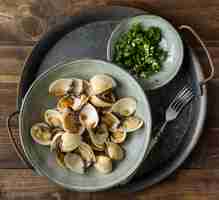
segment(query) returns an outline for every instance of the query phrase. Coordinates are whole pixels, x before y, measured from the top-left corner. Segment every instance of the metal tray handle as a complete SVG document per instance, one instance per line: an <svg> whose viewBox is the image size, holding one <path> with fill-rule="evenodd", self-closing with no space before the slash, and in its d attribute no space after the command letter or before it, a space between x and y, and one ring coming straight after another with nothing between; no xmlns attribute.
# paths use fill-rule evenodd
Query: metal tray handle
<svg viewBox="0 0 219 200"><path fill-rule="evenodd" d="M185 25L181 25L180 27L179 25L179 30L187 30L192 33L192 34L196 39L199 43L205 52L206 55L208 59L208 61L210 68L208 77L204 78L205 79L200 82L200 86L203 86L204 85L211 80L214 76L215 70L213 61L207 48L205 44L198 34L191 26Z"/></svg>
<svg viewBox="0 0 219 200"><path fill-rule="evenodd" d="M23 162L28 168L33 169L32 165L29 162L26 158L25 155L17 143L14 137L12 128L11 123L12 118L19 115L19 111L16 111L14 112L8 116L6 123L7 128L9 136L9 138L12 144L14 149L21 161L23 161Z"/></svg>

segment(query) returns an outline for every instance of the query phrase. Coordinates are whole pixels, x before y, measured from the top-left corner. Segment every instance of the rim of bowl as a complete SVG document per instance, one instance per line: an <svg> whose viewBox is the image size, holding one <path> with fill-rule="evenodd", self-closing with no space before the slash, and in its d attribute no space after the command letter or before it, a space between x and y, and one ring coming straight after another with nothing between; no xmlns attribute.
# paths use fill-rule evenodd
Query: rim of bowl
<svg viewBox="0 0 219 200"><path fill-rule="evenodd" d="M68 62L59 63L50 68L37 77L28 90L23 99L19 116L19 135L22 147L27 158L30 163L36 171L45 176L51 180L55 183L65 188L66 188L77 191L86 191L88 192L105 190L113 187L114 186L118 185L126 180L134 174L144 160L149 144L151 136L152 122L151 110L149 102L147 97L144 91L138 82L126 71L120 67L113 63L106 61L95 59L76 59L78 60L66 61ZM26 104L32 91L38 84L43 79L45 79L48 74L60 69L60 68L71 63L79 63L82 62L92 62L97 63L110 64L122 71L122 72L127 74L130 79L135 82L139 88L140 91L144 94L143 97L147 107L149 116L148 115L147 122L148 126L145 143L143 150L139 156L135 165L128 170L123 176L115 179L114 182L106 184L103 186L94 187L90 186L84 187L76 186L76 187L62 182L57 180L56 178L52 177L45 171L41 167L39 163L38 163L33 159L31 154L29 150L25 148L24 141L24 135L21 133L24 131L23 124L23 117Z"/></svg>
<svg viewBox="0 0 219 200"><path fill-rule="evenodd" d="M161 82L163 83L147 89L148 90L153 90L158 89L166 85L167 84L176 76L180 69L182 64L184 55L183 42L178 32L170 22L163 18L157 15L147 14L143 14L145 15L138 15L121 20L121 22L117 25L116 26L112 32L108 40L107 47L107 61L112 62L113 64L112 58L113 55L111 54L112 52L112 40L116 32L125 24L130 20L141 17L151 17L156 18L165 23L169 26L172 32L174 32L174 33L179 44L179 51L181 52L181 56L180 56L176 65L174 73L167 79ZM115 63L114 64L118 64L116 63Z"/></svg>

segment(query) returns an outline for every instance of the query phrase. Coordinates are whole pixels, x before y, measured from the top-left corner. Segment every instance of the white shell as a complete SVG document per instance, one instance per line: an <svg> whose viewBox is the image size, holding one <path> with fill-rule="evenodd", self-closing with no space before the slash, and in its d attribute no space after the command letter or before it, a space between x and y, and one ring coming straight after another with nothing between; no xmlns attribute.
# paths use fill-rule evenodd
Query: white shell
<svg viewBox="0 0 219 200"><path fill-rule="evenodd" d="M78 154L74 153L67 153L64 158L65 166L72 171L76 173L83 174L85 170L85 168L84 163L82 159Z"/></svg>
<svg viewBox="0 0 219 200"><path fill-rule="evenodd" d="M109 135L109 131L108 133L107 126L105 124L101 123L99 127L97 127L96 131L92 130L93 129L88 129L89 135L92 143L96 146L102 148L107 140L107 139Z"/></svg>
<svg viewBox="0 0 219 200"><path fill-rule="evenodd" d="M110 131L112 131L116 129L119 125L120 124L120 120L113 114L109 112L104 113L101 117L102 122L104 122L106 124Z"/></svg>
<svg viewBox="0 0 219 200"><path fill-rule="evenodd" d="M127 118L123 121L122 125L123 129L127 132L131 132L135 131L139 129L143 126L144 123L142 119L138 117L134 116L132 116Z"/></svg>
<svg viewBox="0 0 219 200"><path fill-rule="evenodd" d="M52 109L48 109L44 114L44 118L45 122L51 126L52 127L57 127L62 128L62 118L61 113L60 113L56 110Z"/></svg>
<svg viewBox="0 0 219 200"><path fill-rule="evenodd" d="M81 124L82 124L87 128L95 128L97 125L99 121L99 117L97 111L94 106L88 103L88 104L85 105L82 109L80 113L79 119L80 119Z"/></svg>
<svg viewBox="0 0 219 200"><path fill-rule="evenodd" d="M72 79L59 79L57 80L56 80L50 84L49 89L49 94L56 96L62 96L66 94L67 94L67 93L71 88L73 81Z"/></svg>
<svg viewBox="0 0 219 200"><path fill-rule="evenodd" d="M57 104L57 109L61 112L66 109L69 108L71 108L73 106L74 102L73 98L72 98L69 96L64 96L60 98Z"/></svg>
<svg viewBox="0 0 219 200"><path fill-rule="evenodd" d="M77 96L81 94L83 91L83 80L75 78L72 79L73 81L71 88L69 92L70 93Z"/></svg>
<svg viewBox="0 0 219 200"><path fill-rule="evenodd" d="M50 146L50 150L51 152L57 149L58 148L61 141L61 137L63 133L64 135L64 132L60 132L56 134L52 139Z"/></svg>
<svg viewBox="0 0 219 200"><path fill-rule="evenodd" d="M112 103L111 103L104 101L95 95L93 95L92 97L91 95L90 101L94 106L99 107L108 107L112 106Z"/></svg>
<svg viewBox="0 0 219 200"><path fill-rule="evenodd" d="M106 156L100 155L101 156L97 156L96 159L97 160L95 164L94 163L94 167L97 168L95 169L102 173L105 174L110 173L112 170L112 162L110 158Z"/></svg>
<svg viewBox="0 0 219 200"><path fill-rule="evenodd" d="M127 136L127 135L126 131L122 128L121 127L116 129L111 133L110 137L111 141L115 143L123 143L125 140Z"/></svg>
<svg viewBox="0 0 219 200"><path fill-rule="evenodd" d="M112 160L122 160L124 157L124 150L117 144L112 142L108 142L107 145L107 152L109 156Z"/></svg>
<svg viewBox="0 0 219 200"><path fill-rule="evenodd" d="M60 79L56 80L50 84L49 88L49 92L51 95L58 96L63 96L68 93L74 94L75 95L79 95L83 90L83 80L74 78L72 79Z"/></svg>
<svg viewBox="0 0 219 200"><path fill-rule="evenodd" d="M113 81L113 78L108 75L102 74L98 75L96 75L90 79L90 83L93 91L95 95L98 94L99 94L108 90L116 86L114 79Z"/></svg>
<svg viewBox="0 0 219 200"><path fill-rule="evenodd" d="M78 111L88 102L89 98L90 97L86 97L88 96L82 94L80 97L73 97L73 103L71 107L74 111Z"/></svg>
<svg viewBox="0 0 219 200"><path fill-rule="evenodd" d="M83 127L81 123L80 123L78 114L74 112L69 109L65 109L62 113L62 117L63 127L66 132L68 132L76 134L80 134L80 135L84 132L85 128L84 125Z"/></svg>
<svg viewBox="0 0 219 200"><path fill-rule="evenodd" d="M85 167L87 168L88 167L93 163L96 162L95 154L94 153L92 149L87 143L83 142L82 142L78 148L78 150L81 156L85 163Z"/></svg>
<svg viewBox="0 0 219 200"><path fill-rule="evenodd" d="M88 96L89 96L93 95L94 91L93 93L91 85L87 80L83 80L83 92Z"/></svg>
<svg viewBox="0 0 219 200"><path fill-rule="evenodd" d="M81 139L82 140L80 135L78 134L73 134L65 132L66 133L62 134L61 139L61 145L60 145L62 152L70 152L74 150L78 147L79 147L81 143Z"/></svg>
<svg viewBox="0 0 219 200"><path fill-rule="evenodd" d="M34 124L31 128L30 133L31 131L31 135L33 139L33 140L39 144L44 145L50 145L52 137L51 129L50 128L47 124L43 123L38 123Z"/></svg>
<svg viewBox="0 0 219 200"><path fill-rule="evenodd" d="M137 103L136 99L135 99L132 97L124 97L119 100L113 105L111 111L112 109L112 112L119 114L119 115L127 117L131 115L135 112L137 107Z"/></svg>

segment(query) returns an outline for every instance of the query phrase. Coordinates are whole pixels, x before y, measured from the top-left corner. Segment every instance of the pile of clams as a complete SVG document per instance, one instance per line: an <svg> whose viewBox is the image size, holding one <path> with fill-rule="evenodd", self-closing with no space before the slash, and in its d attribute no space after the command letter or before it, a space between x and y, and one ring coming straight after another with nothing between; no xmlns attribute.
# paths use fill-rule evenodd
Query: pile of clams
<svg viewBox="0 0 219 200"><path fill-rule="evenodd" d="M56 107L46 110L44 114L44 122L37 123L33 125L30 132L33 139L36 143L50 147L51 152L55 152L56 158L58 165L77 173L83 174L89 167L93 166L101 173L110 173L113 169L113 161L119 161L125 158L125 151L122 145L130 133L135 131L143 126L143 120L135 115L137 104L136 100L132 97L127 97L117 98L113 92L116 87L116 82L112 77L103 74L93 76L89 81L75 78L58 79L50 84L48 93L58 99Z"/></svg>

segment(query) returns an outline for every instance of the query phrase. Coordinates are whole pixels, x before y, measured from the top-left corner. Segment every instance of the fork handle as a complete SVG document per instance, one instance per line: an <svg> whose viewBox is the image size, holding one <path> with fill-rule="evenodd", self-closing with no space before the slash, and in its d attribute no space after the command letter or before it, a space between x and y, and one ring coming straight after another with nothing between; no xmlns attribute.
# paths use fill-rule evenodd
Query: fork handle
<svg viewBox="0 0 219 200"><path fill-rule="evenodd" d="M169 121L165 121L154 138L153 137L149 145L146 156L148 156L149 155L151 151L158 142L161 136L161 135L165 128L168 122Z"/></svg>

